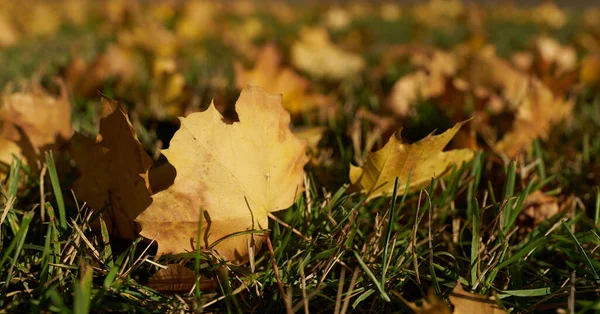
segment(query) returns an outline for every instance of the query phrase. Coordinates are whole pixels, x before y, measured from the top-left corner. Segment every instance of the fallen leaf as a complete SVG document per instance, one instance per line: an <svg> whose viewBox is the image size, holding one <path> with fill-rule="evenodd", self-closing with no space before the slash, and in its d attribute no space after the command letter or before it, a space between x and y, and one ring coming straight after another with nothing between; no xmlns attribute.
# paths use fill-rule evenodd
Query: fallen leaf
<svg viewBox="0 0 600 314"><path fill-rule="evenodd" d="M501 91L501 95L506 105L501 109L505 112L514 113L515 117L512 126L495 145L494 149L510 158L514 158L520 153L529 150L533 140L537 138L546 138L553 126L570 117L575 101L553 95L552 91L537 78L517 70L511 66L508 62L497 57L494 51L488 47L480 52L473 60L470 69L470 83L489 90L496 90Z"/></svg>
<svg viewBox="0 0 600 314"><path fill-rule="evenodd" d="M507 313L503 309L499 307L495 301L487 296L479 295L464 291L459 281L449 297L450 302L454 305L454 309L453 314L470 314L474 313L483 314L496 314Z"/></svg>
<svg viewBox="0 0 600 314"><path fill-rule="evenodd" d="M523 51L519 51L521 52L516 52L512 54L510 58L512 63L514 64L516 68L522 71L528 71L530 70L532 66L534 61L534 57L532 53L531 52Z"/></svg>
<svg viewBox="0 0 600 314"><path fill-rule="evenodd" d="M149 108L152 113L153 117L160 119L165 119L181 115L185 109L183 105L186 96L184 92L185 88L185 79L182 73L178 69L176 59L169 57L158 57L154 59L152 78L149 83L150 89L148 94L147 101Z"/></svg>
<svg viewBox="0 0 600 314"><path fill-rule="evenodd" d="M548 1L533 8L533 11L529 13L533 20L538 23L544 25L548 26L552 28L557 29L561 28L567 23L568 19L567 13L564 11L554 3L550 1Z"/></svg>
<svg viewBox="0 0 600 314"><path fill-rule="evenodd" d="M423 1L415 5L412 12L416 20L420 23L429 27L445 27L445 28L454 26L459 17L464 13L465 7L462 1L458 0L431 0L429 1Z"/></svg>
<svg viewBox="0 0 600 314"><path fill-rule="evenodd" d="M384 147L377 151L368 154L363 167L350 166L350 180L353 186L363 193L367 194L370 198L392 194L395 178L399 177L399 191L404 191L409 176L412 172L409 191L412 191L430 183L431 178L441 176L453 165L469 161L474 156L474 152L468 149L461 149L442 152L443 148L449 143L465 122L461 122L439 135L430 135L413 144L403 144L400 138L400 131L391 137Z"/></svg>
<svg viewBox="0 0 600 314"><path fill-rule="evenodd" d="M111 235L115 235L127 239L134 239L137 234L137 228L134 223L134 218L150 205L151 201L147 180L147 172L152 164L152 160L143 149L130 122L126 111L119 103L103 98L99 133L95 141L77 133L73 136L68 149L82 176L73 184L72 188L79 201L85 201L89 207L97 213L101 212Z"/></svg>
<svg viewBox="0 0 600 314"><path fill-rule="evenodd" d="M20 6L16 7L18 12L13 12L13 14L18 14L19 18L18 20L20 28L24 33L31 36L48 35L56 34L61 25L60 9L57 5L57 3L49 2L23 1Z"/></svg>
<svg viewBox="0 0 600 314"><path fill-rule="evenodd" d="M15 26L7 15L8 14L0 14L0 47L7 47L13 45L18 41L19 35L17 30Z"/></svg>
<svg viewBox="0 0 600 314"><path fill-rule="evenodd" d="M401 295L397 294L398 297L416 314L450 314L452 313L449 305L444 302L440 297L436 295L434 290L432 287L428 292L427 296L423 299L420 306L419 306L413 302L410 302L404 299Z"/></svg>
<svg viewBox="0 0 600 314"><path fill-rule="evenodd" d="M534 193L528 195L525 199L523 206L524 209L521 214L533 220L533 227L537 226L545 221L550 218L559 213L560 209L558 202L558 197L551 195L547 195L537 189Z"/></svg>
<svg viewBox="0 0 600 314"><path fill-rule="evenodd" d="M356 76L365 68L366 64L362 56L342 50L330 41L327 30L323 28L304 28L300 34L300 39L293 43L291 47L291 60L295 67L312 75L318 78L337 80L341 80L347 77Z"/></svg>
<svg viewBox="0 0 600 314"><path fill-rule="evenodd" d="M532 142L537 138L546 139L553 126L570 117L574 105L574 101L570 99L564 99L553 96L551 91L539 81L532 79L526 86L526 94L519 105L511 130L503 136L501 140L495 145L495 150L506 155L510 158L514 158L521 152L529 151Z"/></svg>
<svg viewBox="0 0 600 314"><path fill-rule="evenodd" d="M419 71L407 74L398 80L394 85L388 100L389 106L396 115L403 117L414 114L413 110L415 105L420 100L425 100L442 95L445 90L445 78L442 76L434 74L429 74L424 71Z"/></svg>
<svg viewBox="0 0 600 314"><path fill-rule="evenodd" d="M393 51L385 57L383 65L400 56L408 56L411 64L419 70L402 76L394 85L388 100L389 106L396 115L403 117L414 114L413 109L419 100L426 100L442 96L446 91L446 85L450 82L450 78L456 74L458 66L455 57L450 54L437 49L431 49L430 47L403 45L394 48L395 52Z"/></svg>
<svg viewBox="0 0 600 314"><path fill-rule="evenodd" d="M144 17L139 17L136 24L132 25L131 28L122 30L117 34L119 43L125 47L135 49L140 49L146 52L150 52L156 56L165 57L169 57L175 55L178 50L180 45L179 38L170 30L165 27L157 21Z"/></svg>
<svg viewBox="0 0 600 314"><path fill-rule="evenodd" d="M416 314L486 314L501 314L506 312L497 305L495 301L491 298L481 295L474 294L463 290L459 281L448 298L454 307L452 311L449 306L438 296L435 293L433 289L429 289L427 296L422 301L421 307L417 305L413 302L409 302L400 295L397 295Z"/></svg>
<svg viewBox="0 0 600 314"><path fill-rule="evenodd" d="M75 94L87 96L93 95L110 79L117 80L120 85L128 86L135 81L139 74L137 69L141 62L136 54L130 49L113 44L108 47L105 52L88 62L80 56L75 55L67 67L65 75L67 82Z"/></svg>
<svg viewBox="0 0 600 314"><path fill-rule="evenodd" d="M309 127L297 128L293 130L293 134L298 138L302 140L306 141L308 150L316 153L318 144L323 137L324 134L327 129L326 127L322 127L316 126L318 127Z"/></svg>
<svg viewBox="0 0 600 314"><path fill-rule="evenodd" d="M83 0L62 0L62 5L59 9L61 13L65 18L69 22L74 25L80 27L90 19L88 14L90 10L89 6L91 3L91 1Z"/></svg>
<svg viewBox="0 0 600 314"><path fill-rule="evenodd" d="M275 45L266 45L259 54L254 68L250 70L246 70L239 61L234 63L235 77L236 87L241 90L249 85L263 87L267 92L275 94L282 94L284 97L283 102L284 108L288 110L292 115L300 114L313 108L318 104L313 98L313 96L308 94L308 89L310 84L308 80L298 74L292 69L288 67L281 67L281 56Z"/></svg>
<svg viewBox="0 0 600 314"><path fill-rule="evenodd" d="M579 76L580 81L586 86L591 87L600 86L600 54L589 54L582 60L581 65Z"/></svg>
<svg viewBox="0 0 600 314"><path fill-rule="evenodd" d="M402 15L402 8L399 3L391 2L385 2L381 4L380 9L380 15L383 20L387 22L393 22L399 19Z"/></svg>
<svg viewBox="0 0 600 314"><path fill-rule="evenodd" d="M0 162L10 164L13 154L25 157L26 161L34 170L38 170L37 163L43 155L44 150L52 149L56 151L64 140L68 139L72 135L71 120L71 107L65 85L60 83L61 92L58 97L51 96L39 86L34 84L29 92L5 93L2 97L2 106L0 110Z"/></svg>
<svg viewBox="0 0 600 314"><path fill-rule="evenodd" d="M347 28L351 24L352 20L352 16L348 11L341 7L331 7L324 15L324 25L332 29L337 30L341 30Z"/></svg>
<svg viewBox="0 0 600 314"><path fill-rule="evenodd" d="M514 109L518 107L526 96L528 83L530 78L526 73L519 71L513 67L506 61L501 59L497 56L493 47L487 46L474 56L473 60L468 69L469 73L469 82L474 86L482 87L486 89L499 92L507 104L504 109Z"/></svg>
<svg viewBox="0 0 600 314"><path fill-rule="evenodd" d="M206 111L192 114L185 118L180 118L181 126L171 141L169 149L161 151L178 172L174 184L165 190L153 195L153 203L135 220L142 225L141 235L147 238L156 238L158 245L157 255L194 251L198 246L207 250L220 239L238 232L265 229L268 225L267 213L287 208L293 204L296 196L301 192L304 175L303 167L308 161L303 143L293 135L289 129L290 115L283 109L281 96L270 95L259 87L246 87L241 93L235 107L240 121L229 125L223 122L223 117L212 104ZM230 260L242 261L247 258L249 245L260 245L264 237L245 234L228 237L213 248L221 255ZM200 220L202 224L201 244L196 242Z"/></svg>
<svg viewBox="0 0 600 314"><path fill-rule="evenodd" d="M216 15L218 8L218 2L196 1L186 1L181 11L182 15L177 21L175 28L177 35L187 40L197 40L202 38L214 28L214 16Z"/></svg>
<svg viewBox="0 0 600 314"><path fill-rule="evenodd" d="M196 273L183 265L177 264L168 264L166 268L161 269L149 279L147 286L159 292L172 293L181 293L190 292L196 283ZM199 289L203 291L210 290L216 288L216 282L212 279L201 277L199 280Z"/></svg>
<svg viewBox="0 0 600 314"><path fill-rule="evenodd" d="M541 60L538 67L540 67L539 72L544 74L551 71L551 67L555 67L556 75L560 75L566 72L575 70L577 63L577 53L574 47L569 45L561 45L556 39L545 36L540 36L536 41L536 50Z"/></svg>

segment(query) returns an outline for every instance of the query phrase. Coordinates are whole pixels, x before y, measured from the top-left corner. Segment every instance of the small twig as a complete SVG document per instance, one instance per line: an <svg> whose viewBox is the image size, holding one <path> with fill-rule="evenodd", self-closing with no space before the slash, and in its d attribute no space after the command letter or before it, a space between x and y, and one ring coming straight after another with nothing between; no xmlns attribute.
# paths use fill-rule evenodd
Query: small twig
<svg viewBox="0 0 600 314"><path fill-rule="evenodd" d="M311 239L305 236L299 231L283 221L278 218L271 213L269 213L271 212L267 213L268 217L276 221L280 224L287 228L292 230L292 232L298 235L304 239L305 240L309 242L311 241Z"/></svg>
<svg viewBox="0 0 600 314"><path fill-rule="evenodd" d="M289 285L287 294L284 299L286 308L286 313L289 314L294 314L293 306L292 305L292 300L291 302L293 295L292 286L290 286Z"/></svg>
<svg viewBox="0 0 600 314"><path fill-rule="evenodd" d="M342 302L342 298L344 283L346 268L342 267L339 280L335 307L334 314L339 314L341 309Z"/></svg>
<svg viewBox="0 0 600 314"><path fill-rule="evenodd" d="M348 308L354 287L356 283L358 276L359 272L359 268L357 265L354 270L348 290L341 309L340 314L345 314Z"/></svg>
<svg viewBox="0 0 600 314"><path fill-rule="evenodd" d="M309 314L309 301L307 297L306 288L306 279L304 271L304 267L302 258L300 258L299 261L299 265L301 277L301 287L303 299L303 302L305 314Z"/></svg>
<svg viewBox="0 0 600 314"><path fill-rule="evenodd" d="M93 254L94 258L99 262L102 263L101 258L100 260L100 255L96 248L94 248L93 244L89 241L77 224L75 220L72 219L73 226L76 231L79 235L81 239L85 242Z"/></svg>
<svg viewBox="0 0 600 314"><path fill-rule="evenodd" d="M267 235L266 240L267 245L269 252L269 253L272 259L272 265L276 279L280 292L286 303L287 305L287 298L286 293L281 280L276 262L272 245L269 235L268 237Z"/></svg>

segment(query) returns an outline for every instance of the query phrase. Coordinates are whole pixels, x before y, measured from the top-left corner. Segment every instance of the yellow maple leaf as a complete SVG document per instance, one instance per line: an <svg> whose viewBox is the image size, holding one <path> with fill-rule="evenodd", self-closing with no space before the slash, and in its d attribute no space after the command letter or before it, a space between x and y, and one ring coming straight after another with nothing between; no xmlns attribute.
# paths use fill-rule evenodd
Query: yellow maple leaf
<svg viewBox="0 0 600 314"><path fill-rule="evenodd" d="M417 314L470 314L474 313L481 314L498 314L507 313L499 307L493 299L483 295L479 295L464 291L459 281L448 298L454 307L452 312L450 308L440 297L436 295L433 289L430 289L425 299L423 299L421 307L415 304L416 303L406 301L400 294L399 297Z"/></svg>
<svg viewBox="0 0 600 314"><path fill-rule="evenodd" d="M143 149L129 120L125 109L116 102L103 98L99 134L95 140L87 138L77 132L70 141L69 151L82 175L73 185L72 188L79 201L85 201L95 212L102 212L104 220L110 233L128 239L133 239L137 234L137 229L134 223L134 218L151 204L147 180L147 172L152 164L152 160Z"/></svg>
<svg viewBox="0 0 600 314"><path fill-rule="evenodd" d="M281 67L280 62L281 56L275 45L267 45L261 51L257 59L255 67L250 70L246 70L239 61L234 63L235 79L237 88L242 89L249 85L260 86L271 93L284 95L283 103L284 107L293 115L301 113L314 108L317 104L307 92L310 82L288 67Z"/></svg>
<svg viewBox="0 0 600 314"><path fill-rule="evenodd" d="M409 191L415 190L429 183L432 177L439 176L446 172L452 165L466 162L473 158L474 152L469 149L461 149L442 152L443 148L449 143L465 122L457 124L452 128L439 135L430 135L413 144L402 143L399 132L391 137L382 149L368 154L363 167L350 166L350 180L353 186L362 192L368 194L370 198L392 193L396 176L400 181L399 191L403 191L410 175L410 182Z"/></svg>
<svg viewBox="0 0 600 314"><path fill-rule="evenodd" d="M229 124L223 123L223 117L212 104L206 111L192 114L185 118L180 118L181 126L170 142L170 148L162 151L178 173L172 186L152 196L153 204L135 219L142 226L141 235L147 238L156 238L158 245L157 255L194 251L197 247L208 248L218 240L237 232L264 229L268 224L268 213L287 208L293 204L296 195L302 191L304 173L303 168L308 160L303 143L290 132L290 115L283 109L281 96L271 95L259 87L248 87L243 90L236 104L236 109L240 121ZM214 247L216 251L229 260L242 260L247 256L251 235L245 234L229 237ZM200 219L202 224L201 244L196 243ZM257 246L262 242L263 236L254 236Z"/></svg>
<svg viewBox="0 0 600 314"><path fill-rule="evenodd" d="M501 314L507 312L498 306L494 300L486 296L474 294L463 290L460 281L453 290L449 298L450 302L454 305L454 309L453 314L469 314L473 313L488 314Z"/></svg>
<svg viewBox="0 0 600 314"><path fill-rule="evenodd" d="M318 78L322 78L336 80L341 80L347 77L355 76L365 68L366 64L362 56L342 50L330 41L327 30L323 28L304 28L300 34L300 40L294 42L291 48L291 57L293 65L301 70L305 71Z"/></svg>

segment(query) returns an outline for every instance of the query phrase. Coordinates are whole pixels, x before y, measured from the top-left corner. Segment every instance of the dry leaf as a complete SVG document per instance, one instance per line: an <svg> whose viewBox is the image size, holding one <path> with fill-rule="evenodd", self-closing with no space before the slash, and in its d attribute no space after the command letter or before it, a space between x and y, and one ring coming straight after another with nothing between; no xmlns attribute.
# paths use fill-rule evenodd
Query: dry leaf
<svg viewBox="0 0 600 314"><path fill-rule="evenodd" d="M53 35L59 30L61 23L60 8L55 5L58 3L31 1L23 1L21 6L16 7L17 11L12 14L18 14L19 18L18 21L23 32L30 36L47 35Z"/></svg>
<svg viewBox="0 0 600 314"><path fill-rule="evenodd" d="M415 104L420 100L425 100L442 95L445 90L445 78L442 76L433 74L429 74L424 71L420 71L408 74L399 79L394 85L388 100L390 107L395 114L401 117L407 116L413 114L412 110Z"/></svg>
<svg viewBox="0 0 600 314"><path fill-rule="evenodd" d="M176 27L175 27L177 35L187 40L195 40L200 39L211 31L214 27L214 16L216 15L218 7L217 2L192 0L193 1L186 1L182 10L182 16L177 21Z"/></svg>
<svg viewBox="0 0 600 314"><path fill-rule="evenodd" d="M532 10L534 11L529 13L533 20L538 23L544 25L557 29L561 28L567 23L568 19L567 13L551 1L545 1L544 3L539 5Z"/></svg>
<svg viewBox="0 0 600 314"><path fill-rule="evenodd" d="M180 73L175 59L170 57L158 57L154 59L152 78L149 83L150 89L147 99L147 103L154 118L165 119L168 117L172 117L181 115L185 109L183 105L186 96L184 92L185 86L185 79L182 73Z"/></svg>
<svg viewBox="0 0 600 314"><path fill-rule="evenodd" d="M138 66L141 62L133 50L116 45L110 45L103 54L99 55L91 61L87 63L81 56L74 56L66 71L65 76L74 93L81 95L93 95L105 84L108 79L117 79L120 84L128 86L135 81L139 74L137 70Z"/></svg>
<svg viewBox="0 0 600 314"><path fill-rule="evenodd" d="M449 297L450 302L454 305L454 309L453 314L471 314L475 313L482 314L501 314L507 312L498 306L494 300L483 295L479 295L464 291L459 281Z"/></svg>
<svg viewBox="0 0 600 314"><path fill-rule="evenodd" d="M316 152L318 144L323 137L324 134L327 129L326 127L321 127L317 126L315 127L309 127L297 128L293 130L293 134L298 138L302 140L306 141L308 149L313 152Z"/></svg>
<svg viewBox="0 0 600 314"><path fill-rule="evenodd" d="M545 73L550 72L550 67L554 65L556 74L559 75L569 71L573 71L576 67L577 63L577 52L573 46L565 45L561 45L556 39L545 36L541 36L536 41L536 49L541 59L539 67L541 67L540 72Z"/></svg>
<svg viewBox="0 0 600 314"><path fill-rule="evenodd" d="M430 183L431 178L441 176L454 164L459 165L473 158L474 152L468 149L453 150L442 153L443 148L449 143L465 122L461 122L439 135L430 135L413 144L403 144L400 138L400 131L391 137L384 147L378 151L369 153L363 167L350 166L350 180L353 186L362 192L368 194L370 198L392 193L395 179L399 178L399 191L404 191L409 175L412 171L409 190L414 190Z"/></svg>
<svg viewBox="0 0 600 314"><path fill-rule="evenodd" d="M234 63L236 85L238 89L242 89L249 85L256 86L260 86L270 93L283 95L283 102L284 108L294 115L307 111L315 107L318 103L314 100L312 95L308 95L309 81L298 74L289 67L281 67L281 56L275 45L267 45L260 52L254 68L250 70L245 70L239 61Z"/></svg>
<svg viewBox="0 0 600 314"><path fill-rule="evenodd" d="M528 195L525 199L523 205L524 211L523 209L522 214L532 219L533 219L533 226L537 226L545 221L550 218L559 213L560 210L557 197L551 195L547 195L537 189L534 193Z"/></svg>
<svg viewBox="0 0 600 314"><path fill-rule="evenodd" d="M352 17L350 13L345 9L341 7L331 7L324 15L324 25L332 29L337 30L341 30L346 28L350 25L352 21Z"/></svg>
<svg viewBox="0 0 600 314"><path fill-rule="evenodd" d="M151 201L147 180L147 172L152 164L152 160L143 149L128 118L127 113L121 105L114 101L103 98L99 133L95 141L76 133L71 140L69 151L82 175L74 184L72 188L79 201L84 201L96 212L102 212L110 234L133 240L137 233L137 229L134 223L134 218L150 205Z"/></svg>
<svg viewBox="0 0 600 314"><path fill-rule="evenodd" d="M150 19L140 17L137 24L133 25L130 29L123 30L118 33L118 39L119 43L128 48L139 49L152 53L157 56L168 57L175 55L179 47L180 43L177 36L171 31L158 22Z"/></svg>
<svg viewBox="0 0 600 314"><path fill-rule="evenodd" d="M465 11L463 2L459 0L432 0L428 1L423 1L418 3L413 8L413 14L415 19L422 24L431 27L446 27L453 26L457 20Z"/></svg>
<svg viewBox="0 0 600 314"><path fill-rule="evenodd" d="M17 30L8 16L8 14L0 14L0 47L5 47L10 46L14 44L18 41L19 35Z"/></svg>
<svg viewBox="0 0 600 314"><path fill-rule="evenodd" d="M591 87L600 86L600 54L590 54L585 57L582 61L579 76L580 81L586 86Z"/></svg>
<svg viewBox="0 0 600 314"><path fill-rule="evenodd" d="M502 91L502 97L506 104L504 111L515 112L515 117L512 127L495 146L494 149L512 159L520 153L529 150L532 141L538 137L546 138L552 126L570 117L574 102L556 96L538 79L515 69L507 62L497 57L492 49L487 48L481 51L473 60L470 70L470 83L488 89Z"/></svg>
<svg viewBox="0 0 600 314"><path fill-rule="evenodd" d="M203 221L200 247L207 249L218 240L237 232L264 229L268 224L267 213L287 208L293 204L296 195L301 192L304 173L303 168L308 161L303 143L289 131L290 115L282 108L282 97L269 94L259 87L248 87L242 91L236 105L239 121L229 125L223 122L223 117L212 104L205 112L194 113L185 118L180 118L181 126L171 141L169 149L162 151L177 172L174 184L167 189L154 195L152 205L135 220L141 224L143 237L150 238L157 236L158 248L157 255L194 251L197 247L199 220ZM230 237L219 243L214 249L224 257L231 260L245 260L252 235L245 234ZM253 236L257 246L264 240L261 236Z"/></svg>
<svg viewBox="0 0 600 314"><path fill-rule="evenodd" d="M161 269L149 279L147 286L159 292L174 293L181 293L190 292L196 283L196 273L183 265L175 264L169 264L166 269ZM216 282L210 279L201 277L199 280L200 290L204 291L216 288Z"/></svg>
<svg viewBox="0 0 600 314"><path fill-rule="evenodd" d="M394 48L386 57L386 59L395 59L398 57L406 55L410 57L410 63L419 69L417 71L403 76L396 82L388 99L389 106L396 115L403 117L413 114L413 107L420 100L425 100L441 96L446 92L446 86L450 78L456 74L457 70L457 62L455 56L445 52L427 47L406 45L402 45ZM384 60L383 67L387 64L388 60Z"/></svg>
<svg viewBox="0 0 600 314"><path fill-rule="evenodd" d="M345 78L354 76L361 72L365 67L365 61L360 55L345 51L334 45L330 40L326 29L322 28L304 28L300 34L300 39L292 44L291 51L291 55L292 63L299 69L307 72L315 77L336 80L341 80Z"/></svg>
<svg viewBox="0 0 600 314"><path fill-rule="evenodd" d="M464 291L459 281L448 298L454 307L452 312L450 308L440 297L436 295L432 288L430 289L426 298L422 302L422 306L417 306L414 302L409 302L400 297L416 314L498 314L507 313L499 307L493 299L482 295L479 295Z"/></svg>
<svg viewBox="0 0 600 314"><path fill-rule="evenodd" d="M393 22L399 19L402 15L402 8L399 3L393 2L385 2L381 4L380 9L380 15L382 19L383 20L389 22Z"/></svg>
<svg viewBox="0 0 600 314"><path fill-rule="evenodd" d="M417 305L413 302L409 302L400 295L396 295L416 314L451 314L451 309L440 297L436 295L434 289L430 288L427 295L422 301L421 307Z"/></svg>
<svg viewBox="0 0 600 314"><path fill-rule="evenodd" d="M33 84L31 92L23 92L9 93L2 95L2 106L0 110L0 162L10 164L13 154L25 157L30 166L37 170L36 162L45 150L58 148L62 141L67 139L72 135L71 118L71 107L65 87L61 82L61 93L59 97L55 97L48 94L39 86Z"/></svg>
<svg viewBox="0 0 600 314"><path fill-rule="evenodd" d="M574 100L567 100L553 96L551 91L540 82L533 79L526 86L527 88L526 93L520 104L511 130L503 136L502 140L496 144L495 149L511 158L516 157L520 152L529 151L531 144L536 138L540 137L546 139L553 126L570 117L574 104Z"/></svg>
<svg viewBox="0 0 600 314"><path fill-rule="evenodd" d="M516 52L512 54L510 58L512 63L514 64L516 68L522 71L528 71L530 70L532 66L534 61L534 57L532 53L530 52L522 51L520 52Z"/></svg>

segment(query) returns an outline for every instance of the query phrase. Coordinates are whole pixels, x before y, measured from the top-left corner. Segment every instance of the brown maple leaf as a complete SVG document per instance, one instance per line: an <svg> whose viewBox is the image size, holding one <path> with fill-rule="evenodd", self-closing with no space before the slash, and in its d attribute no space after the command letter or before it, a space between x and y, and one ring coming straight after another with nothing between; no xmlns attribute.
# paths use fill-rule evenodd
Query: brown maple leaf
<svg viewBox="0 0 600 314"><path fill-rule="evenodd" d="M127 113L121 105L114 101L103 98L99 134L95 140L87 138L77 132L70 141L69 151L82 175L73 185L72 188L79 201L84 201L97 213L102 213L110 233L127 239L133 239L137 234L137 228L134 223L134 218L150 205L151 201L147 180L147 172L153 162L142 147L128 118ZM98 226L96 221L92 226Z"/></svg>

